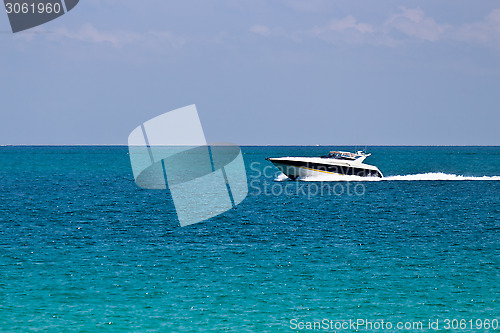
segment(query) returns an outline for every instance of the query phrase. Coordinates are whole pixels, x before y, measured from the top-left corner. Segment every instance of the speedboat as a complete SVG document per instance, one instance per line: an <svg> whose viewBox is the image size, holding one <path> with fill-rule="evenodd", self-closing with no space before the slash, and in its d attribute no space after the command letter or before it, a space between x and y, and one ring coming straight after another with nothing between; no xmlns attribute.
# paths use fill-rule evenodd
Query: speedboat
<svg viewBox="0 0 500 333"><path fill-rule="evenodd" d="M382 172L375 166L362 163L371 154L367 154L361 151L355 153L340 151L331 151L328 155L317 157L293 157L265 158L271 162L290 179L294 180L300 177L316 176L323 173L341 176L379 177L383 177Z"/></svg>

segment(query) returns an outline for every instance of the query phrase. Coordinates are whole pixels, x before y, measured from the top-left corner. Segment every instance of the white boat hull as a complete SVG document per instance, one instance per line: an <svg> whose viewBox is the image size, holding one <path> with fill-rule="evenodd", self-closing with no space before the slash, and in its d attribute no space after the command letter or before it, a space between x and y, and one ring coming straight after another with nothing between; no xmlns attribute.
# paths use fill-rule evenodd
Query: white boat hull
<svg viewBox="0 0 500 333"><path fill-rule="evenodd" d="M312 177L323 174L330 174L339 175L341 174L323 171L310 168L300 167L283 164L276 162L272 163L284 174L289 178L293 180L294 179L299 178Z"/></svg>
<svg viewBox="0 0 500 333"><path fill-rule="evenodd" d="M291 157L287 158L268 158L279 170L292 180L298 178L329 174L337 176L348 176L371 177L384 177L377 167L368 164L358 163L340 162L318 158L302 158Z"/></svg>

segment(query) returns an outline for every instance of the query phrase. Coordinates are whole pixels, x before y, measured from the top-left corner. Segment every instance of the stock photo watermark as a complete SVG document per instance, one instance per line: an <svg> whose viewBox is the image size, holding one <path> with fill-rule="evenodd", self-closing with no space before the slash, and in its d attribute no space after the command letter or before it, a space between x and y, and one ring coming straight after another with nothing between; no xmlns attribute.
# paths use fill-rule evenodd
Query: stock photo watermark
<svg viewBox="0 0 500 333"><path fill-rule="evenodd" d="M5 10L9 20L12 31L14 33L26 30L43 24L53 20L63 15L73 9L79 2L79 0L4 0Z"/></svg>
<svg viewBox="0 0 500 333"><path fill-rule="evenodd" d="M136 185L146 190L169 190L181 226L187 226L207 220L231 210L241 203L249 195L258 196L290 197L295 196L309 200L318 196L364 196L366 191L365 185L359 182L325 182L281 181L277 177L282 173L269 162L251 162L248 175L240 147L231 143L211 144L207 143L195 104L164 113L137 126L130 134L128 138L129 157Z"/></svg>
<svg viewBox="0 0 500 333"><path fill-rule="evenodd" d="M195 104L165 113L147 121L135 128L130 134L128 139L129 155L135 182L141 188L151 190L164 190L169 189L181 227L201 222L233 209L247 197L248 189L246 171L241 151L237 145L228 143L208 145L203 130Z"/></svg>
<svg viewBox="0 0 500 333"><path fill-rule="evenodd" d="M359 182L341 181L343 182L315 181L308 182L302 181L289 181L284 178L281 182L276 179L282 174L277 171L275 167L269 164L265 164L258 162L252 162L249 167L250 172L248 176L249 188L249 195L258 196L294 196L306 198L309 200L319 196L364 196L366 192L366 188L364 184Z"/></svg>
<svg viewBox="0 0 500 333"><path fill-rule="evenodd" d="M438 331L442 330L447 331L481 330L490 331L488 330L497 331L500 327L498 318L485 318L481 319L475 318L454 318L436 319L414 320L402 320L394 321L382 319L373 320L369 319L354 319L338 320L325 318L321 320L310 321L293 318L288 323L290 329L304 331L320 331L339 332L344 331L348 332L359 331L408 331L412 332L419 331Z"/></svg>

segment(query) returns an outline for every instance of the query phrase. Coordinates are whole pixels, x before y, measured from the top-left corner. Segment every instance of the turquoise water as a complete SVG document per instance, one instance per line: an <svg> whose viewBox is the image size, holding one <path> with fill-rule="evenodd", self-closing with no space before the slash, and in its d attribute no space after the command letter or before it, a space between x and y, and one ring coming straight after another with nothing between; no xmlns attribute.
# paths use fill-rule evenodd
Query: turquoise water
<svg viewBox="0 0 500 333"><path fill-rule="evenodd" d="M0 147L0 332L47 331L103 331L200 332L207 331L256 332L295 331L293 324L330 320L335 321L360 319L395 323L421 321L428 332L428 320L439 321L439 332L494 331L481 329L445 330L445 319L500 320L499 294L500 216L500 147L372 147L366 163L377 165L385 176L403 176L402 180L371 182L303 182L281 181L264 158L272 156L318 156L330 150L355 147L242 147L251 193L237 208L206 222L180 228L168 191L142 190L134 184L126 147ZM411 174L431 175L435 178L456 180L405 180ZM361 326L358 331L398 331L394 330L369 330ZM477 180L460 180L461 175Z"/></svg>

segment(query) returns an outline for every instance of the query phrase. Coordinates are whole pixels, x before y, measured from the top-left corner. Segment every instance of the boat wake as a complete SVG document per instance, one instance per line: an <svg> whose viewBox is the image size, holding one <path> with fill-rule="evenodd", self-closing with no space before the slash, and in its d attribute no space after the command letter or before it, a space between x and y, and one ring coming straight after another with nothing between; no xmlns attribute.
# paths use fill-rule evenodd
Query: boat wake
<svg viewBox="0 0 500 333"><path fill-rule="evenodd" d="M339 181L500 181L500 176L467 176L452 174L448 174L439 172L437 173L427 173L417 174L401 175L389 176L381 178L377 177L344 176L339 175L325 174L303 177L296 179L302 181L319 182L330 181L328 182ZM283 174L281 174L275 178L275 181L283 181L289 179Z"/></svg>
<svg viewBox="0 0 500 333"><path fill-rule="evenodd" d="M280 173L274 180L274 181L278 181L277 182L289 180L289 179L284 173Z"/></svg>
<svg viewBox="0 0 500 333"><path fill-rule="evenodd" d="M500 176L467 176L451 174L439 173L425 173L421 174L398 176L391 176L381 179L384 180L393 181L404 180L409 181L422 180L433 181L431 180L448 181L496 181L500 180Z"/></svg>

